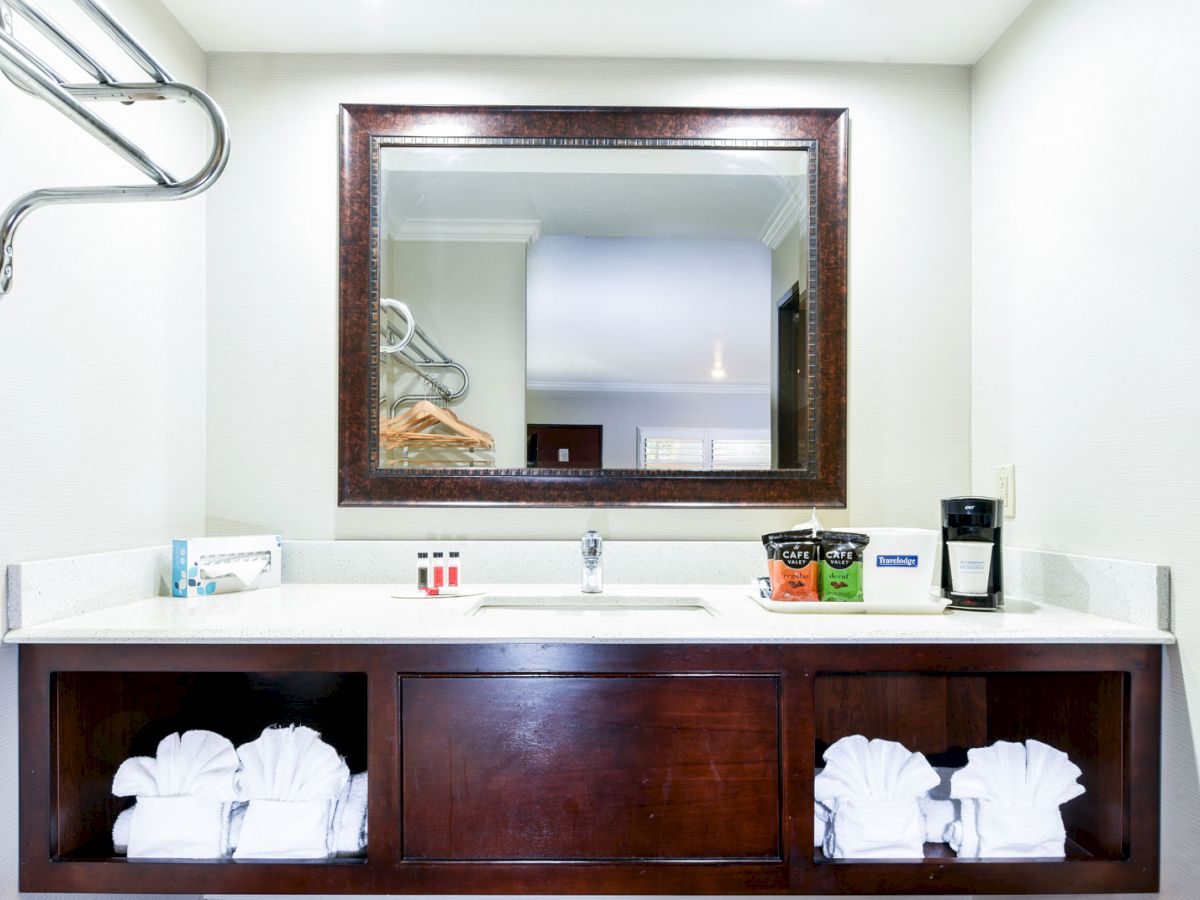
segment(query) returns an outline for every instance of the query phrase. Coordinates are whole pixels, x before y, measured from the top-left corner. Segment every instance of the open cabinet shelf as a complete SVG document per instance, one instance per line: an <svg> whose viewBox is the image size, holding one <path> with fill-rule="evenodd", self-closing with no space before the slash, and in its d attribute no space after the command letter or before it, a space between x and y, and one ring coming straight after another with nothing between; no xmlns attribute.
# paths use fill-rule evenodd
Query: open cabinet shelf
<svg viewBox="0 0 1200 900"><path fill-rule="evenodd" d="M48 688L53 711L50 740L55 764L52 783L56 804L51 831L51 856L58 861L111 861L141 865L147 860L130 860L114 852L112 834L117 815L135 801L112 796L113 774L125 759L137 756L154 757L159 741L172 733L198 729L210 730L229 739L235 747L257 738L266 726L305 725L315 729L344 757L352 772L365 771L367 762L366 677L364 673L299 672L54 671ZM361 860L333 859L322 862L355 864ZM188 860L196 864L213 864L229 860Z"/></svg>
<svg viewBox="0 0 1200 900"><path fill-rule="evenodd" d="M828 746L841 737L855 734L898 741L910 750L923 752L934 766L963 767L967 762L967 750L1003 741L1021 742L1033 738L1063 751L1083 771L1079 779L1087 792L1062 806L1071 860L1120 860L1128 858L1129 805L1125 734L1129 675L1121 671L1079 672L1041 671L1014 673L924 673L902 672L854 673L817 673L814 682L817 765ZM961 862L945 844L931 844L926 846L926 857ZM818 849L813 859L826 861ZM997 860L968 860L974 863L989 863Z"/></svg>
<svg viewBox="0 0 1200 900"><path fill-rule="evenodd" d="M494 644L400 645L23 645L20 650L21 754L21 889L38 892L170 893L905 894L1133 893L1157 890L1161 647L1141 645ZM240 744L271 724L309 724L370 779L368 856L356 861L133 862L112 855L110 829L124 802L110 796L112 774L127 755L152 754L159 739L174 731L206 727ZM1058 860L960 860L943 844L927 844L924 860L827 860L812 846L813 775L827 745L850 733L897 740L939 765L963 766L968 748L1034 737L1066 752L1081 769L1087 793L1063 806L1068 856Z"/></svg>

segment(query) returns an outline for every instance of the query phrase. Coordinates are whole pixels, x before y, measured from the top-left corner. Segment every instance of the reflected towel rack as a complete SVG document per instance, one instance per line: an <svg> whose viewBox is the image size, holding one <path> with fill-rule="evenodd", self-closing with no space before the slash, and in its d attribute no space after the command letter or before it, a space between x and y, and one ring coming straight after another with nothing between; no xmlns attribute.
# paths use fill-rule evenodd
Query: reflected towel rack
<svg viewBox="0 0 1200 900"><path fill-rule="evenodd" d="M0 216L0 295L8 292L12 284L14 259L13 240L18 225L32 211L46 205L82 203L182 199L205 191L221 176L229 157L230 147L227 122L219 106L207 94L191 86L174 80L143 46L96 0L73 0L153 81L121 82L37 6L25 0L0 0L0 69L18 88L42 99L150 178L154 184L50 188L33 190L15 199ZM80 101L118 101L127 105L140 101L169 99L197 103L209 118L212 130L212 149L203 167L188 179L176 179L135 144ZM85 83L71 83L14 37L13 16L17 14L93 79Z"/></svg>
<svg viewBox="0 0 1200 900"><path fill-rule="evenodd" d="M381 316L384 336L389 343L381 344L380 354L396 362L422 380L429 389L426 393L408 394L395 398L390 406L390 416L395 417L406 402L426 399L444 406L454 402L466 394L469 387L469 377L465 368L447 356L416 323L415 318L406 304L392 298L382 298L379 303L382 309L395 314L403 324L399 327L385 316ZM434 372L456 372L462 381L462 385L453 391Z"/></svg>

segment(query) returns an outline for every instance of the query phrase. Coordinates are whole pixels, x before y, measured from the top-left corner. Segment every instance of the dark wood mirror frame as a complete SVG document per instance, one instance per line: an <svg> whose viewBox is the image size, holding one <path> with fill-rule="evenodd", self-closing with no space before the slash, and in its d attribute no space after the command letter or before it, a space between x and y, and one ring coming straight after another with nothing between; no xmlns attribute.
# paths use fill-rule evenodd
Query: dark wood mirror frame
<svg viewBox="0 0 1200 900"><path fill-rule="evenodd" d="M846 423L848 112L843 109L784 109L437 107L342 105L340 123L339 505L716 506L777 507L846 505ZM622 470L381 468L378 457L379 227L377 222L380 150L391 143L413 146L573 146L807 150L810 154L810 301L814 304L816 342L812 469L713 473Z"/></svg>

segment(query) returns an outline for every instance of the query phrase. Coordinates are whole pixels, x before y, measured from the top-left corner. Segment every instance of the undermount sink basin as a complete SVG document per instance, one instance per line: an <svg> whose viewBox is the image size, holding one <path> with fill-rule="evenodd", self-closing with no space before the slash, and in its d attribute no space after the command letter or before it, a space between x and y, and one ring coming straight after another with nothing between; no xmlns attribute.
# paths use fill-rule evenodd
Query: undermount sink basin
<svg viewBox="0 0 1200 900"><path fill-rule="evenodd" d="M713 616L717 614L701 597L606 594L585 594L581 592L572 594L522 595L488 595L466 611L466 615L510 618L535 616L606 617L645 616L651 614L666 614L674 618L680 616Z"/></svg>

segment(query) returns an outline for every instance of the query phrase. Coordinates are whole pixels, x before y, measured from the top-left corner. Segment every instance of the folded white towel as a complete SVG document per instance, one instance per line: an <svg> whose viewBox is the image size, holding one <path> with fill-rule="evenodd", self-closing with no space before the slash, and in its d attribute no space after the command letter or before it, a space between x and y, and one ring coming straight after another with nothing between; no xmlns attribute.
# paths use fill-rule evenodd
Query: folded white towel
<svg viewBox="0 0 1200 900"><path fill-rule="evenodd" d="M940 782L938 776L922 754L909 751L899 743L855 735L838 740L824 753L825 769L814 779L815 800L828 808L832 815L825 837L825 854L831 858L922 858L925 830L917 799Z"/></svg>
<svg viewBox="0 0 1200 900"><path fill-rule="evenodd" d="M880 801L874 800L860 802L850 799L841 801L827 830L824 851L828 858L923 859L924 828L918 805L914 798L907 800Z"/></svg>
<svg viewBox="0 0 1200 900"><path fill-rule="evenodd" d="M155 758L137 757L123 761L113 779L113 793L117 796L134 796L138 800L129 812L127 830L124 834L127 855L134 858L218 858L228 853L228 811L235 794L234 777L238 767L237 754L228 740L212 732L197 730L167 736L158 745ZM114 825L114 846L118 836Z"/></svg>
<svg viewBox="0 0 1200 900"><path fill-rule="evenodd" d="M237 859L309 859L324 858L331 855L330 827L333 802L325 799L280 801L257 798L247 804L238 843L233 855Z"/></svg>
<svg viewBox="0 0 1200 900"><path fill-rule="evenodd" d="M968 750L968 764L952 777L951 796L963 800L962 825L957 836L961 845L958 855L985 857L1065 857L1065 836L1060 805L1085 792L1085 788L1076 782L1082 771L1061 751L1032 739L1023 744L999 741L989 747ZM977 839L972 839L966 821L968 800L973 801Z"/></svg>
<svg viewBox="0 0 1200 900"><path fill-rule="evenodd" d="M368 781L367 773L360 773L352 776L338 799L334 814L335 823L333 845L333 852L339 856L360 856L366 848Z"/></svg>
<svg viewBox="0 0 1200 900"><path fill-rule="evenodd" d="M346 787L350 774L345 762L314 730L303 726L291 726L283 728L266 728L258 739L237 748L242 765L237 778L238 798L248 803L234 858L323 858L333 854L334 825L333 812L338 798Z"/></svg>
<svg viewBox="0 0 1200 900"><path fill-rule="evenodd" d="M205 796L177 797L148 797L139 798L130 820L126 854L130 858L212 859L224 857L228 852L228 827L230 803Z"/></svg>
<svg viewBox="0 0 1200 900"><path fill-rule="evenodd" d="M960 818L958 808L961 802L950 797L951 778L956 769L949 767L935 767L941 782L932 788L924 795L917 799L924 822L926 842L938 843L947 841L946 832L950 825Z"/></svg>
<svg viewBox="0 0 1200 900"><path fill-rule="evenodd" d="M1060 858L1065 856L1065 829L1059 807L1014 806L979 799L976 812L979 841L978 856L982 858Z"/></svg>

